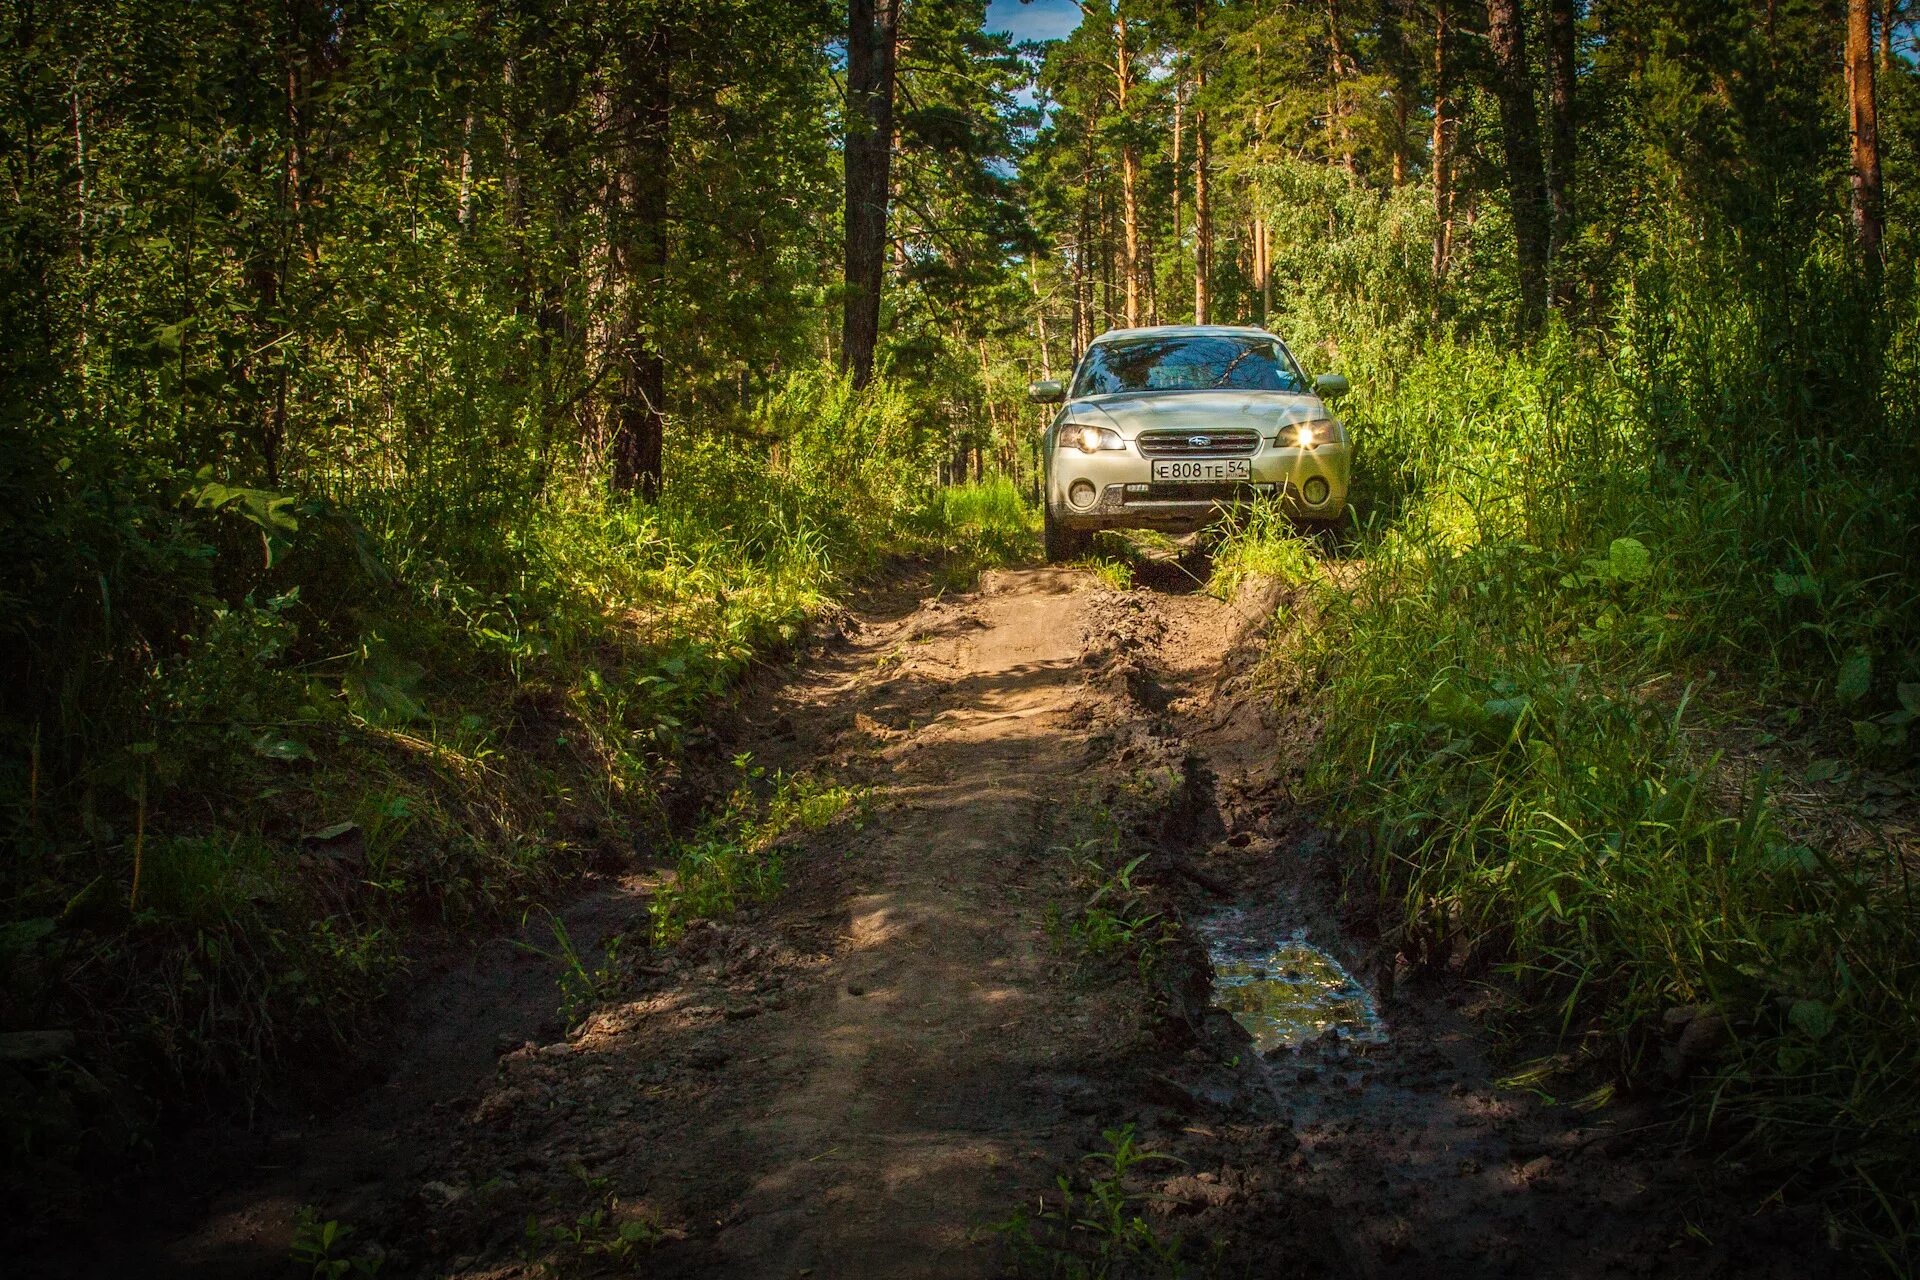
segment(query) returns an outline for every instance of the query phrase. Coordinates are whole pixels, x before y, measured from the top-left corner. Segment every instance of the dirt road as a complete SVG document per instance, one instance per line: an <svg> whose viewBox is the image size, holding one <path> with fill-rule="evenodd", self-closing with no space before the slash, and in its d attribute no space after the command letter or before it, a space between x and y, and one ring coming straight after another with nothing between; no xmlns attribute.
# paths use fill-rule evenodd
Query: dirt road
<svg viewBox="0 0 1920 1280"><path fill-rule="evenodd" d="M298 1205L355 1228L333 1257L382 1257L380 1275L974 1276L1000 1274L1021 1259L1000 1223L1042 1204L1062 1175L1085 1182L1122 1125L1158 1154L1121 1182L1134 1216L1197 1273L1343 1275L1809 1274L1832 1268L1815 1224L1769 1215L1715 1181L1709 1164L1673 1158L1646 1108L1623 1101L1581 1108L1499 1079L1490 1048L1498 995L1447 971L1379 989L1392 970L1334 844L1290 798L1309 722L1256 692L1255 669L1279 594L1253 585L1228 604L1191 591L1196 565L1147 564L1139 590L1114 592L1080 569L989 572L973 593L928 600L905 588L875 600L812 658L751 690L717 727L725 744L764 765L868 788L869 802L788 850L789 888L775 901L643 958L616 995L569 1035L552 1021L552 969L505 944L481 950L422 985L383 1081L332 1114L276 1121L261 1144L234 1153L187 1220L148 1224L100 1268L233 1276L285 1275ZM1349 1005L1372 1021L1262 1057L1235 1019L1211 1007L1208 946L1261 948L1298 938L1317 947ZM1133 904L1147 948L1094 948L1075 927L1095 886L1136 857ZM576 938L645 933L645 875L600 883L568 915ZM1063 1238L1094 1250L1111 1237L1076 1231Z"/></svg>

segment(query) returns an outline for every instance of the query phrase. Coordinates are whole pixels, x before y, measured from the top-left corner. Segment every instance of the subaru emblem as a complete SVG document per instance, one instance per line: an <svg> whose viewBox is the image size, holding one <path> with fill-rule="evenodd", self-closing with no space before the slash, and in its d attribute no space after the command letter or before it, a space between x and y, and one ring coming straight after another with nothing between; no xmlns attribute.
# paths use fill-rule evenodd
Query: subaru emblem
<svg viewBox="0 0 1920 1280"><path fill-rule="evenodd" d="M1205 447L1213 443L1210 436L1190 436L1187 440L1188 444L1195 447Z"/></svg>

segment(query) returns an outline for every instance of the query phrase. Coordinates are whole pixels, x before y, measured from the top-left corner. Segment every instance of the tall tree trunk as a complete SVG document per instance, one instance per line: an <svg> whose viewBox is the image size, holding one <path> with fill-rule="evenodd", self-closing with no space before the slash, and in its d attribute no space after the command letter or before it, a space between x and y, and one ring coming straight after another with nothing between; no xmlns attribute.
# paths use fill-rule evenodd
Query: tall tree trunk
<svg viewBox="0 0 1920 1280"><path fill-rule="evenodd" d="M1882 232L1881 185L1873 63L1872 0L1848 0L1845 63L1848 98L1852 165L1851 182L1851 209L1853 225L1861 247L1871 262L1878 262Z"/></svg>
<svg viewBox="0 0 1920 1280"><path fill-rule="evenodd" d="M1270 232L1266 216L1256 215L1253 225L1256 265L1255 272L1259 287L1262 324L1267 323L1270 317L1272 304L1272 291L1270 245Z"/></svg>
<svg viewBox="0 0 1920 1280"><path fill-rule="evenodd" d="M1125 19L1117 3L1113 15L1115 46L1116 105L1123 132L1121 159L1125 324L1130 328L1139 326L1141 317L1140 276L1141 262L1138 200L1139 154L1126 122L1133 79L1133 64Z"/></svg>
<svg viewBox="0 0 1920 1280"><path fill-rule="evenodd" d="M1100 238L1102 253L1101 270L1102 331L1115 328L1115 290L1113 215L1108 191L1102 190L1100 204Z"/></svg>
<svg viewBox="0 0 1920 1280"><path fill-rule="evenodd" d="M1028 278L1035 302L1035 311L1037 338L1039 344L1042 375L1044 379L1051 380L1053 376L1046 319L1045 301L1041 292L1036 260L1028 258Z"/></svg>
<svg viewBox="0 0 1920 1280"><path fill-rule="evenodd" d="M1450 93L1449 68L1450 0L1436 0L1433 51L1433 89L1434 101L1431 152L1431 161L1435 222L1432 272L1437 282L1445 278L1450 266L1453 217L1452 164L1453 105Z"/></svg>
<svg viewBox="0 0 1920 1280"><path fill-rule="evenodd" d="M1329 40L1329 79L1330 111L1329 126L1342 169L1351 175L1357 171L1354 149L1350 106L1343 94L1343 84L1357 73L1358 67L1348 50L1342 29L1338 0L1327 0L1327 17Z"/></svg>
<svg viewBox="0 0 1920 1280"><path fill-rule="evenodd" d="M1419 99L1417 73L1408 48L1406 34L1409 0L1387 0L1381 6L1379 20L1379 60L1390 68L1394 83L1391 112L1394 125L1391 154L1392 185L1397 188L1409 182L1411 163L1409 133L1412 112Z"/></svg>
<svg viewBox="0 0 1920 1280"><path fill-rule="evenodd" d="M1572 305L1576 293L1571 249L1576 233L1574 210L1576 138L1575 131L1576 52L1574 0L1548 0L1546 58L1550 127L1546 172L1551 219L1550 234L1550 265L1554 306L1563 310Z"/></svg>
<svg viewBox="0 0 1920 1280"><path fill-rule="evenodd" d="M847 135L844 150L845 186L845 297L841 365L858 388L871 381L878 334L886 248L899 0L849 0Z"/></svg>
<svg viewBox="0 0 1920 1280"><path fill-rule="evenodd" d="M1196 105L1193 113L1195 161L1194 207L1195 211L1195 230L1194 323L1200 325L1210 324L1211 289L1210 284L1213 250L1213 231L1210 172L1210 142L1205 109ZM1198 72L1198 86L1203 92L1206 84L1205 70Z"/></svg>
<svg viewBox="0 0 1920 1280"><path fill-rule="evenodd" d="M1878 65L1878 71L1883 74L1887 72L1891 63L1892 32L1895 23L1898 6L1897 0L1882 0L1880 18Z"/></svg>
<svg viewBox="0 0 1920 1280"><path fill-rule="evenodd" d="M1520 0L1486 0L1493 65L1493 90L1499 106L1511 212L1516 240L1518 281L1521 295L1519 326L1524 334L1537 330L1545 312L1549 247L1549 214L1539 138L1534 90L1526 46L1525 17Z"/></svg>
<svg viewBox="0 0 1920 1280"><path fill-rule="evenodd" d="M1171 269L1177 277L1179 271L1184 234L1182 203L1183 82L1175 90L1172 146L1171 207L1173 234L1173 260Z"/></svg>
<svg viewBox="0 0 1920 1280"><path fill-rule="evenodd" d="M626 198L615 266L621 277L624 303L618 357L622 363L613 411L611 484L619 492L638 490L649 502L657 499L661 483L665 416L665 364L656 340L669 260L668 220L671 102L671 48L667 26L663 22L648 32L635 32L625 43L624 83L614 108L623 161L621 179Z"/></svg>
<svg viewBox="0 0 1920 1280"><path fill-rule="evenodd" d="M1092 339L1092 288L1088 268L1088 255L1092 229L1090 187L1083 181L1078 223L1078 230L1073 252L1072 279L1074 302L1074 321L1073 360L1076 365Z"/></svg>

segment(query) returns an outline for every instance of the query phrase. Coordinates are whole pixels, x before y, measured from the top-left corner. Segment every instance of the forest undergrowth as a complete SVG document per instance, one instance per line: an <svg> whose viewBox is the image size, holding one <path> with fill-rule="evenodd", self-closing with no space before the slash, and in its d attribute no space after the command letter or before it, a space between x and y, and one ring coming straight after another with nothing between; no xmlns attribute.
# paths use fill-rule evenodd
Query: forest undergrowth
<svg viewBox="0 0 1920 1280"><path fill-rule="evenodd" d="M11 526L10 635L31 678L5 776L17 855L0 868L4 1025L4 1126L11 1194L45 1208L139 1161L167 1117L244 1112L299 1065L338 1062L423 946L507 923L589 866L629 866L636 854L678 864L685 884L661 914L663 929L754 892L693 855L667 817L687 752L711 739L702 713L754 664L779 657L854 584L910 559L956 579L1027 552L1029 513L1010 483L941 490L921 481L916 403L883 383L858 394L831 375L804 373L762 402L754 426L781 443L772 466L712 432L682 437L666 460L674 482L656 504L557 482L512 518L460 508L462 494L417 482L389 489L249 488L156 467L132 476L70 440L14 457L6 497L37 517ZM802 779L777 790L800 818L823 802Z"/></svg>
<svg viewBox="0 0 1920 1280"><path fill-rule="evenodd" d="M1613 329L1577 339L1557 329L1529 347L1469 339L1417 344L1326 323L1319 337L1358 388L1342 411L1357 441L1358 519L1328 560L1269 512L1241 524L1216 557L1217 585L1253 570L1301 583L1315 626L1280 631L1276 677L1319 698L1323 724L1309 783L1359 853L1354 892L1379 896L1390 944L1408 961L1504 973L1538 1010L1559 1048L1537 1074L1549 1089L1598 1075L1615 1087L1682 1099L1689 1134L1787 1196L1826 1204L1830 1234L1899 1264L1912 1256L1920 1199L1910 1160L1920 1129L1911 1083L1920 1069L1920 920L1913 894L1916 719L1920 708L1920 565L1915 558L1916 350L1904 311L1875 311L1840 264L1815 263L1774 297L1719 280L1699 262L1644 272Z"/></svg>

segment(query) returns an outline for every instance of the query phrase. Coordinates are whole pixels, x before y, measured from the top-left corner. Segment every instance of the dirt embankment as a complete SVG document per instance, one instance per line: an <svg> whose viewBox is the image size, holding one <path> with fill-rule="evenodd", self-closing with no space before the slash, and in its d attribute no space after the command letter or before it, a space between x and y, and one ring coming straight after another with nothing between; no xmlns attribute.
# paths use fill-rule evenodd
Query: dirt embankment
<svg viewBox="0 0 1920 1280"><path fill-rule="evenodd" d="M380 1275L976 1276L1001 1273L1011 1257L996 1224L1085 1171L1106 1130L1132 1124L1141 1145L1179 1161L1142 1164L1127 1181L1138 1213L1200 1268L1226 1274L1423 1275L1796 1274L1834 1269L1812 1224L1765 1214L1656 1141L1653 1114L1622 1101L1587 1109L1496 1081L1484 1019L1497 997L1448 974L1378 985L1394 971L1344 884L1338 849L1289 798L1304 725L1254 692L1252 674L1275 599L1254 588L1229 605L1192 592L1190 568L1168 562L1145 570L1146 589L1114 593L1080 570L990 572L973 594L878 600L810 661L748 693L721 735L763 765L871 788L869 803L791 850L785 894L634 965L622 990L569 1035L553 1022L552 967L503 943L424 981L380 1084L334 1114L274 1120L165 1217L102 1249L101 1273L284 1276L300 1204L356 1228L333 1256L384 1254ZM1385 1043L1332 1039L1262 1057L1232 1018L1208 1007L1209 967L1200 936L1305 937L1371 982ZM1088 894L1069 849L1110 828L1121 847L1080 853L1130 861L1169 929L1154 971L1087 959L1066 929ZM646 876L601 883L567 915L575 940L645 932Z"/></svg>

